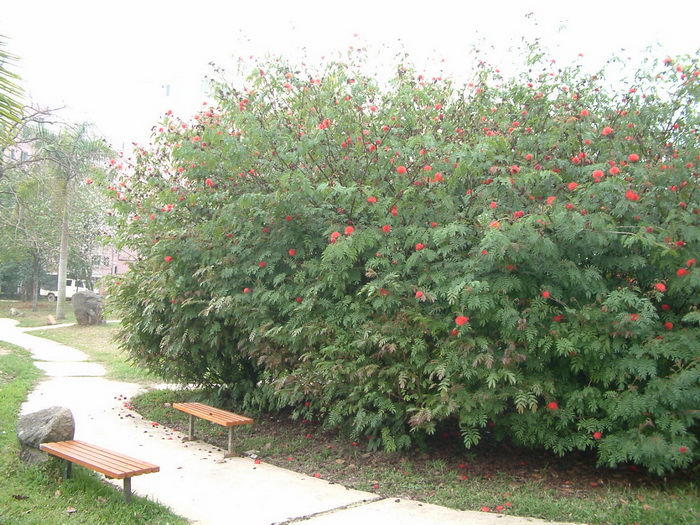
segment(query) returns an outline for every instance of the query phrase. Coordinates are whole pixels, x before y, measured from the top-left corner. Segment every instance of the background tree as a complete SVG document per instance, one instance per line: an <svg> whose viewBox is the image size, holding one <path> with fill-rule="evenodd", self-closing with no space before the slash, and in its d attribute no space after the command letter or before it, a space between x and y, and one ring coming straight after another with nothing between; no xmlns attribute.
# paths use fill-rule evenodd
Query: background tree
<svg viewBox="0 0 700 525"><path fill-rule="evenodd" d="M57 205L50 192L45 191L52 181L41 175L38 165L34 165L34 173L29 176L21 171L9 171L0 182L0 244L2 248L1 264L15 270L18 277L31 283L31 289L27 290L31 298L33 311L37 311L37 301L40 276L46 262L54 258L58 247L58 231L56 219Z"/></svg>
<svg viewBox="0 0 700 525"><path fill-rule="evenodd" d="M48 190L52 184L44 167L43 160L35 153L40 128L52 124L53 118L50 110L32 107L23 108L21 119L13 129L13 142L2 146L3 161L0 167L0 243L3 248L0 257L0 270L6 285L11 285L12 290L5 290L14 294L18 286L22 285L24 297L32 301L35 311L40 278L45 263L55 257L57 247L58 231L56 227L54 200Z"/></svg>

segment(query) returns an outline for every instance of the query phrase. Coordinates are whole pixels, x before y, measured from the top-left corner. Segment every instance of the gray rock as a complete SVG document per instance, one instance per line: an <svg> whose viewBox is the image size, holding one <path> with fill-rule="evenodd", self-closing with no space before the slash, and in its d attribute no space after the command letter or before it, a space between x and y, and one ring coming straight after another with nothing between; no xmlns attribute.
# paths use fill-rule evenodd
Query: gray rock
<svg viewBox="0 0 700 525"><path fill-rule="evenodd" d="M95 325L104 322L104 309L102 297L91 291L87 290L78 292L72 296L72 301L75 317L79 325Z"/></svg>
<svg viewBox="0 0 700 525"><path fill-rule="evenodd" d="M17 435L21 446L20 457L27 464L40 464L48 461L48 455L39 450L39 445L43 443L59 441L72 440L75 432L75 423L71 409L56 406L21 416L17 425Z"/></svg>
<svg viewBox="0 0 700 525"><path fill-rule="evenodd" d="M9 310L10 315L16 317L20 317L24 316L24 313L17 309L13 307L12 306Z"/></svg>

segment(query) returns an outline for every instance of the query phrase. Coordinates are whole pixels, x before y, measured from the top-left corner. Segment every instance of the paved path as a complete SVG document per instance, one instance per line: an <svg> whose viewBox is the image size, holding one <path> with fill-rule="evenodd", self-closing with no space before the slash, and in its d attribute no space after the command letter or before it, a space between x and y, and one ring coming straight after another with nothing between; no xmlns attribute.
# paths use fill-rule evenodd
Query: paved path
<svg viewBox="0 0 700 525"><path fill-rule="evenodd" d="M256 464L249 458L223 458L223 450L198 442L183 443L184 434L151 424L124 406L127 399L142 391L139 385L106 380L102 365L90 362L84 353L65 345L31 335L31 329L19 329L15 320L0 318L0 339L29 350L34 358L36 366L44 370L47 376L28 397L22 408L23 414L54 406L71 408L76 422L76 438L160 465L160 472L133 478L132 486L135 494L160 502L196 524L213 525L237 523L243 525L282 525L300 523L307 525L417 525L488 524L513 525L553 523L540 520L469 511L459 511L414 501L383 498L375 494L351 489L264 463Z"/></svg>

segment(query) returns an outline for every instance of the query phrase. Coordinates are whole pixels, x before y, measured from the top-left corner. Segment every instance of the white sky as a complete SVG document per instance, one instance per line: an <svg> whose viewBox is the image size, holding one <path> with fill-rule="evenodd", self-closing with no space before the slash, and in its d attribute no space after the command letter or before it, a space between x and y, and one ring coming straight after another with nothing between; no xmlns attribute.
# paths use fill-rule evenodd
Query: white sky
<svg viewBox="0 0 700 525"><path fill-rule="evenodd" d="M6 0L0 12L0 34L10 39L4 49L22 57L16 69L33 101L47 107L68 106L64 117L72 121L90 121L116 148L147 142L151 128L169 108L187 118L202 105L202 78L212 71L207 64L212 61L225 66L238 57L278 55L298 58L304 48L308 63L318 63L322 56L332 56L335 51L369 44L371 49L398 48L399 41L419 65L426 59L436 73L441 66L453 75L469 78L473 57L467 53L475 45L490 55L492 64L506 66L513 56L506 51L523 36L531 40L538 37L563 65L583 52L585 64L595 70L614 54L637 57L642 50L653 45L655 56L696 53L700 45L696 24L700 18L700 2L683 0L623 2L614 0L563 1L503 0L420 0L258 0L243 2L239 0ZM163 86L170 84L172 93L166 98Z"/></svg>

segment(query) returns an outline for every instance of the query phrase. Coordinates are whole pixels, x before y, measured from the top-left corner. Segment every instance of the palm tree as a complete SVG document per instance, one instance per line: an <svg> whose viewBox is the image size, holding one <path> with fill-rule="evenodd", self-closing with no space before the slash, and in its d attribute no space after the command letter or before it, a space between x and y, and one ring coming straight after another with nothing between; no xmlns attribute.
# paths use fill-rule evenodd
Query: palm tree
<svg viewBox="0 0 700 525"><path fill-rule="evenodd" d="M88 124L82 124L74 127L61 128L57 133L44 129L40 135L37 145L37 155L47 161L51 168L57 191L57 201L59 205L61 226L58 275L58 295L56 307L56 319L65 319L65 286L67 275L68 253L69 219L75 185L95 174L98 169L97 164L108 157L111 151L105 141L94 137Z"/></svg>
<svg viewBox="0 0 700 525"><path fill-rule="evenodd" d="M23 113L23 105L21 101L23 91L16 82L20 79L17 75L6 68L6 64L18 61L18 57L2 49L5 44L5 37L0 34L0 150L11 144L17 128L21 124L21 120Z"/></svg>

